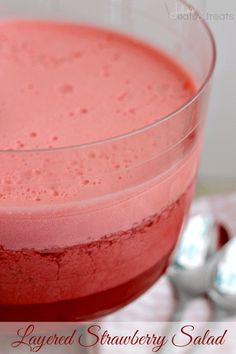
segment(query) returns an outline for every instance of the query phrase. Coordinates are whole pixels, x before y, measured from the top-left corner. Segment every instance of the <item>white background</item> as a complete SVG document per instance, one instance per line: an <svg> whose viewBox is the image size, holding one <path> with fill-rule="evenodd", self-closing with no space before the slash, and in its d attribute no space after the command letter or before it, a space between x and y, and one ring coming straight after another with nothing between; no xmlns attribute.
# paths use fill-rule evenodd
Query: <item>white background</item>
<svg viewBox="0 0 236 354"><path fill-rule="evenodd" d="M200 178L218 177L227 180L231 180L236 182L236 0L190 0L193 4L204 12L219 14L232 13L234 16L234 20L218 21L210 21L209 24L215 36L218 49L218 56L217 65L214 78L209 112L205 136L205 142L202 157L200 173Z"/></svg>

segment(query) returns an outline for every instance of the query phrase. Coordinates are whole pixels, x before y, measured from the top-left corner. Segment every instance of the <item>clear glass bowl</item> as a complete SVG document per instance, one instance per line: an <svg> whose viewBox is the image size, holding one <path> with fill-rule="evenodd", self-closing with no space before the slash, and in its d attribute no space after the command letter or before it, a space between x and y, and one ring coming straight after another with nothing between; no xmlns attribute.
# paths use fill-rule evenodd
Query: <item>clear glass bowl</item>
<svg viewBox="0 0 236 354"><path fill-rule="evenodd" d="M106 139L78 146L69 146L50 149L0 151L0 321L7 321L66 321L85 320L104 315L125 305L148 289L164 273L190 205L196 177L210 82L215 64L216 51L214 41L206 24L184 1L168 0L137 0L133 1L111 0L33 0L0 0L0 18L22 18L82 22L115 30L140 39L163 50L177 61L190 73L197 85L197 93L186 103L170 114L144 127L120 136L113 136ZM44 191L51 194L51 199L44 202Z"/></svg>

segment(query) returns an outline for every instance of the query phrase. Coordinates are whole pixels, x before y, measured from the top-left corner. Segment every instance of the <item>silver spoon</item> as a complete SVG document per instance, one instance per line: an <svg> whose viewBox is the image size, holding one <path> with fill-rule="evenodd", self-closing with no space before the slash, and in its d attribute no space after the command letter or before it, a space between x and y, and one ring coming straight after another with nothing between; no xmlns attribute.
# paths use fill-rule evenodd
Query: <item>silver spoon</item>
<svg viewBox="0 0 236 354"><path fill-rule="evenodd" d="M189 219L185 227L167 272L167 275L173 287L177 302L177 307L172 317L171 321L176 322L181 320L183 311L189 301L206 293L207 275L211 259L215 254L229 239L229 234L224 226L215 221L211 216L198 214Z"/></svg>
<svg viewBox="0 0 236 354"><path fill-rule="evenodd" d="M212 309L212 315L210 319L211 322L221 322L226 320L231 317L236 315L236 236L224 246L215 256L211 261L209 265L207 277L206 279L207 297L210 302ZM194 354L201 353L201 350L198 348L192 348L189 353ZM218 325L216 324L211 324L211 329L217 329ZM208 327L205 329L209 329L209 325Z"/></svg>
<svg viewBox="0 0 236 354"><path fill-rule="evenodd" d="M207 280L207 289L208 287L207 295L211 303L213 308L213 312L212 321L221 321L232 316L236 315L236 237L226 244L226 246L215 256L210 265L210 269Z"/></svg>

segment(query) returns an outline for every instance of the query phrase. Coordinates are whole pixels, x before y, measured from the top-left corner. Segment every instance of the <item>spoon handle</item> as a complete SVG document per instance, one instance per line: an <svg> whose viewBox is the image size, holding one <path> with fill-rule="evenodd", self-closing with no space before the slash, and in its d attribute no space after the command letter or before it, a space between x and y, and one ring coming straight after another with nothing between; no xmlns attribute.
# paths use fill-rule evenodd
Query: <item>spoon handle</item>
<svg viewBox="0 0 236 354"><path fill-rule="evenodd" d="M175 291L176 302L176 306L174 311L169 321L169 323L166 329L166 338L170 338L171 335L179 330L179 321L180 323L183 319L184 311L186 309L187 305L191 300L192 298L184 294L178 292L176 288L173 285L173 287ZM162 349L162 354L170 354L171 350L171 349L167 343L167 346Z"/></svg>
<svg viewBox="0 0 236 354"><path fill-rule="evenodd" d="M181 322L183 318L183 315L184 311L186 308L189 301L189 299L178 299L176 307L170 319L170 321L171 323L176 322Z"/></svg>

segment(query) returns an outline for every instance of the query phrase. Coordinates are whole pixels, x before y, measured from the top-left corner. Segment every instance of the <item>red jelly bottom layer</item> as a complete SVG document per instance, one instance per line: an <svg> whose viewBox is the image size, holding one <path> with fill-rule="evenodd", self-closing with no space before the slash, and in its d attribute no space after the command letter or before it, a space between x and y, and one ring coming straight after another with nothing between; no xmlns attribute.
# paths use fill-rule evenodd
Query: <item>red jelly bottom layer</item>
<svg viewBox="0 0 236 354"><path fill-rule="evenodd" d="M61 301L54 303L32 305L10 306L4 306L0 305L0 321L14 321L19 322L40 321L45 322L49 321L58 322L63 322L67 321L71 322L78 321L84 321L100 317L119 309L126 305L147 290L164 272L168 264L169 257L165 257L164 259L151 269L132 280L115 288L88 296L73 300Z"/></svg>
<svg viewBox="0 0 236 354"><path fill-rule="evenodd" d="M73 321L88 320L105 315L124 306L144 292L165 272L171 254L176 244L182 225L184 217L188 210L192 195L193 182L183 195L175 202L159 214L152 216L129 230L115 233L104 237L97 241L66 248L41 251L31 250L12 251L0 247L0 321Z"/></svg>

